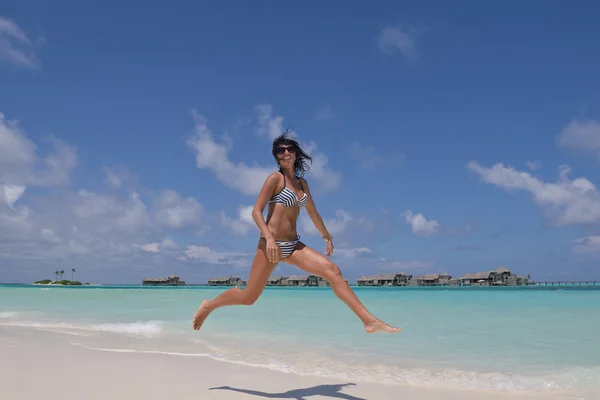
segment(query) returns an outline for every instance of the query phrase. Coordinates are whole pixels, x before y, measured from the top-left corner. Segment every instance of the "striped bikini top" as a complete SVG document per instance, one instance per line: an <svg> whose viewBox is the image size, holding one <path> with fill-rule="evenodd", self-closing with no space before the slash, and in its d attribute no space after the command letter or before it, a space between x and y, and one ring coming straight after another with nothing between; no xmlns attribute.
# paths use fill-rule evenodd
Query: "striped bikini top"
<svg viewBox="0 0 600 400"><path fill-rule="evenodd" d="M284 180L284 187L281 191L276 194L272 196L268 203L281 204L286 207L292 207L298 204L300 208L304 207L308 199L305 191L302 198L298 199L297 193L286 186L286 179L284 174L282 173ZM304 190L300 180L300 185L303 191Z"/></svg>

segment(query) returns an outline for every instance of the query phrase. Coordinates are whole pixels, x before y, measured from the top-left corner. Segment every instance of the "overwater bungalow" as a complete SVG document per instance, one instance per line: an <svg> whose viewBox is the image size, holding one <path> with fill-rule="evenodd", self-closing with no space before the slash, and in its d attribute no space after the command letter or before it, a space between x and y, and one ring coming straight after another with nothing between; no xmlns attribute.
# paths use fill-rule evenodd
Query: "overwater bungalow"
<svg viewBox="0 0 600 400"><path fill-rule="evenodd" d="M446 272L439 275L438 285L443 286L449 286L452 279L452 276Z"/></svg>
<svg viewBox="0 0 600 400"><path fill-rule="evenodd" d="M318 277L318 286L323 287L329 287L331 286L329 281L320 277Z"/></svg>
<svg viewBox="0 0 600 400"><path fill-rule="evenodd" d="M411 277L405 273L388 273L386 274L380 274L376 275L362 276L357 279L357 286L405 286Z"/></svg>
<svg viewBox="0 0 600 400"><path fill-rule="evenodd" d="M458 278L452 278L448 280L447 286L460 286L461 284L460 279Z"/></svg>
<svg viewBox="0 0 600 400"><path fill-rule="evenodd" d="M422 277L422 286L438 286L439 284L440 278L440 274L438 273L434 273L430 274L426 274L426 275Z"/></svg>
<svg viewBox="0 0 600 400"><path fill-rule="evenodd" d="M239 277L235 276L226 276L222 277L218 277L212 278L208 280L208 285L211 286L242 286L246 285L246 282L240 279Z"/></svg>
<svg viewBox="0 0 600 400"><path fill-rule="evenodd" d="M287 276L272 276L274 277L270 277L267 282L267 286L283 286L283 282L287 282Z"/></svg>
<svg viewBox="0 0 600 400"><path fill-rule="evenodd" d="M528 285L529 283L529 276L520 276L512 275L506 279L506 286L515 286Z"/></svg>
<svg viewBox="0 0 600 400"><path fill-rule="evenodd" d="M418 275L420 276L411 277L408 282L408 286L423 286L423 284L424 276Z"/></svg>
<svg viewBox="0 0 600 400"><path fill-rule="evenodd" d="M478 272L473 274L467 273L462 277L460 279L462 286L491 286L490 276L490 272Z"/></svg>
<svg viewBox="0 0 600 400"><path fill-rule="evenodd" d="M513 275L509 269L505 267L501 267L489 272L488 279L489 283L493 285L506 285L507 279Z"/></svg>
<svg viewBox="0 0 600 400"><path fill-rule="evenodd" d="M507 286L528 285L528 277L520 277L513 273L507 267L500 267L494 270L490 271L477 272L476 274L466 273L463 277L459 278L462 286L472 286L476 285L481 286Z"/></svg>
<svg viewBox="0 0 600 400"><path fill-rule="evenodd" d="M287 277L285 281L286 286L319 286L319 278L314 275L294 275Z"/></svg>
<svg viewBox="0 0 600 400"><path fill-rule="evenodd" d="M310 274L311 275L293 275L286 277L279 277L277 276L269 279L267 284L271 286L293 286L310 287L314 286L323 287L329 287L330 285L329 281L318 276Z"/></svg>
<svg viewBox="0 0 600 400"><path fill-rule="evenodd" d="M147 277L142 280L142 286L181 286L185 285L185 281L180 280L179 276L173 274L167 277Z"/></svg>

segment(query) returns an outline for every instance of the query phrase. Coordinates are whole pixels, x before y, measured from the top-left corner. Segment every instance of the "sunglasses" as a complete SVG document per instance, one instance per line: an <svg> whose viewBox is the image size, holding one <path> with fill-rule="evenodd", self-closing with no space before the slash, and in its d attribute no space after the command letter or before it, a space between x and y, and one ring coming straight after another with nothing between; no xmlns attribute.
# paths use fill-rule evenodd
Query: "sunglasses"
<svg viewBox="0 0 600 400"><path fill-rule="evenodd" d="M293 146L289 146L291 147L277 147L275 150L278 155L284 154L286 150L291 154L296 152L296 148Z"/></svg>

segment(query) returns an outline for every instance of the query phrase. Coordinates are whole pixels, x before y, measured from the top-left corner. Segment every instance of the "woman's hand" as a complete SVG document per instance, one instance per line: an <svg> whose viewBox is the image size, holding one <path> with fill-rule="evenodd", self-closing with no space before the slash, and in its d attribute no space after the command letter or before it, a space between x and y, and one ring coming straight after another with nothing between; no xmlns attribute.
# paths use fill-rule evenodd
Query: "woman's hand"
<svg viewBox="0 0 600 400"><path fill-rule="evenodd" d="M276 263L280 260L281 256L281 252L279 247L276 243L275 239L271 236L266 239L266 248L267 256L270 262L272 263Z"/></svg>
<svg viewBox="0 0 600 400"><path fill-rule="evenodd" d="M324 250L324 254L327 256L331 256L333 252L334 248L332 240L331 240L326 241L326 242Z"/></svg>

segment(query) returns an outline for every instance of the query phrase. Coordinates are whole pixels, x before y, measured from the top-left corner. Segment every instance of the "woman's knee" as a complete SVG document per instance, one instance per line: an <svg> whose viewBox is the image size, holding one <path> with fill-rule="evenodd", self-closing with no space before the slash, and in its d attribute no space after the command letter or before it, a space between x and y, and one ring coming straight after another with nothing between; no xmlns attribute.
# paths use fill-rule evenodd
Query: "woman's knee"
<svg viewBox="0 0 600 400"><path fill-rule="evenodd" d="M329 281L330 282L334 282L339 280L343 280L343 276L341 271L339 267L334 263L330 261L328 261L324 268L323 277L325 279Z"/></svg>
<svg viewBox="0 0 600 400"><path fill-rule="evenodd" d="M242 290L242 300L241 304L249 306L254 304L256 302L260 295L260 293L256 293L246 289Z"/></svg>

